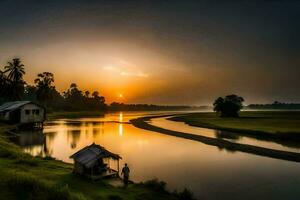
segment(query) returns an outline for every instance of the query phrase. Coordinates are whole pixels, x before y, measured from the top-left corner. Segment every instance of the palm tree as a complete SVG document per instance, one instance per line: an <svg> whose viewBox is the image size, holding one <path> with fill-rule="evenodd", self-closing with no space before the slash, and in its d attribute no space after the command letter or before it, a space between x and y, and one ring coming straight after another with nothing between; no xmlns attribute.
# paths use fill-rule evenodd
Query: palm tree
<svg viewBox="0 0 300 200"><path fill-rule="evenodd" d="M7 66L5 66L5 73L7 72L9 73L7 77L12 81L14 82L18 82L23 81L23 76L25 73L24 65L22 64L20 59L18 58L14 58L12 61L7 63Z"/></svg>
<svg viewBox="0 0 300 200"><path fill-rule="evenodd" d="M7 100L21 100L24 93L24 85L25 83L23 79L23 74L24 76L25 72L24 66L19 58L14 58L12 61L7 63L7 66L4 67L5 71L2 74L2 82L5 78L5 85L3 89L4 94L4 98ZM8 73L7 77L6 75L5 77L4 73Z"/></svg>

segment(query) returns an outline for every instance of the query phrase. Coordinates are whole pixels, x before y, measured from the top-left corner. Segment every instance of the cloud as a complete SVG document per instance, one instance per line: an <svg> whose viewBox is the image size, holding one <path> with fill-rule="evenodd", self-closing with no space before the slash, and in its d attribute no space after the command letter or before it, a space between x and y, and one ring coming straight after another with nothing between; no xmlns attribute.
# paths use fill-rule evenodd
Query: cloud
<svg viewBox="0 0 300 200"><path fill-rule="evenodd" d="M147 78L149 75L142 72L135 73L129 72L121 72L120 75L123 76L130 76L143 77Z"/></svg>
<svg viewBox="0 0 300 200"><path fill-rule="evenodd" d="M122 59L114 58L111 65L107 65L102 67L102 69L106 71L110 71L116 74L118 74L122 76L128 76L146 78L150 75L142 71L134 64L128 61L126 61Z"/></svg>

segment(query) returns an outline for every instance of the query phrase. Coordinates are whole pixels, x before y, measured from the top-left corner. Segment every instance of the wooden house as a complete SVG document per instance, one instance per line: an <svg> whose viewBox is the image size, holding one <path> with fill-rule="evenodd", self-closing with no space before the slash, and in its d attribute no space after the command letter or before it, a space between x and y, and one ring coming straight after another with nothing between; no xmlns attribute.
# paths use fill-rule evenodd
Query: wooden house
<svg viewBox="0 0 300 200"><path fill-rule="evenodd" d="M73 171L75 174L79 174L90 178L94 180L99 179L105 177L118 177L119 175L119 161L121 158L120 156L111 152L107 150L103 147L94 143L82 149L70 156L74 161L74 167ZM117 161L117 169L112 169L110 166L110 160L114 160Z"/></svg>
<svg viewBox="0 0 300 200"><path fill-rule="evenodd" d="M44 120L45 122L46 116L46 109L42 106L33 102L27 101L15 101L13 102L7 102L0 106L0 121L7 122L7 123L16 124L24 126L33 126L42 127Z"/></svg>

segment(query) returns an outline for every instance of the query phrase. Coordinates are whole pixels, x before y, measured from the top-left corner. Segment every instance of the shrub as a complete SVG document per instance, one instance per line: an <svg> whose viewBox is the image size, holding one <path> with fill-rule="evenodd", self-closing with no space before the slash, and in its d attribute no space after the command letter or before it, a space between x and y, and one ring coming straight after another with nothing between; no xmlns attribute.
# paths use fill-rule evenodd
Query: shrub
<svg viewBox="0 0 300 200"><path fill-rule="evenodd" d="M46 156L42 158L45 160L57 160L49 155Z"/></svg>
<svg viewBox="0 0 300 200"><path fill-rule="evenodd" d="M108 198L110 200L122 200L122 197L121 197L117 195L109 195Z"/></svg>
<svg viewBox="0 0 300 200"><path fill-rule="evenodd" d="M185 188L184 189L184 190L180 192L175 191L174 193L179 199L180 200L196 200L196 199L193 194L189 189Z"/></svg>
<svg viewBox="0 0 300 200"><path fill-rule="evenodd" d="M142 183L145 185L145 186L150 188L156 191L161 192L167 192L166 187L166 183L164 181L160 181L157 179L151 179L153 180L149 180L145 182Z"/></svg>

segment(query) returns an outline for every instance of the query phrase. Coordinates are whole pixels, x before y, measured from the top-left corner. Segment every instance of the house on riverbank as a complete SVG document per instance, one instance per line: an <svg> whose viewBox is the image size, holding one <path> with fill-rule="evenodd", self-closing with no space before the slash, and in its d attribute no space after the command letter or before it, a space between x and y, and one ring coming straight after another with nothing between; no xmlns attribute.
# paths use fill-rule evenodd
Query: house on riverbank
<svg viewBox="0 0 300 200"><path fill-rule="evenodd" d="M94 143L82 149L70 156L74 161L74 166L73 173L85 176L94 180L106 177L118 177L119 175L119 160L122 159L118 154L115 154L107 150L103 147ZM117 169L112 169L110 165L110 160L118 161L117 162Z"/></svg>
<svg viewBox="0 0 300 200"><path fill-rule="evenodd" d="M12 124L16 124L21 127L25 127L42 128L44 122L46 118L46 109L42 106L33 102L29 101L16 101L12 102L7 102L0 106L0 121L1 121Z"/></svg>

